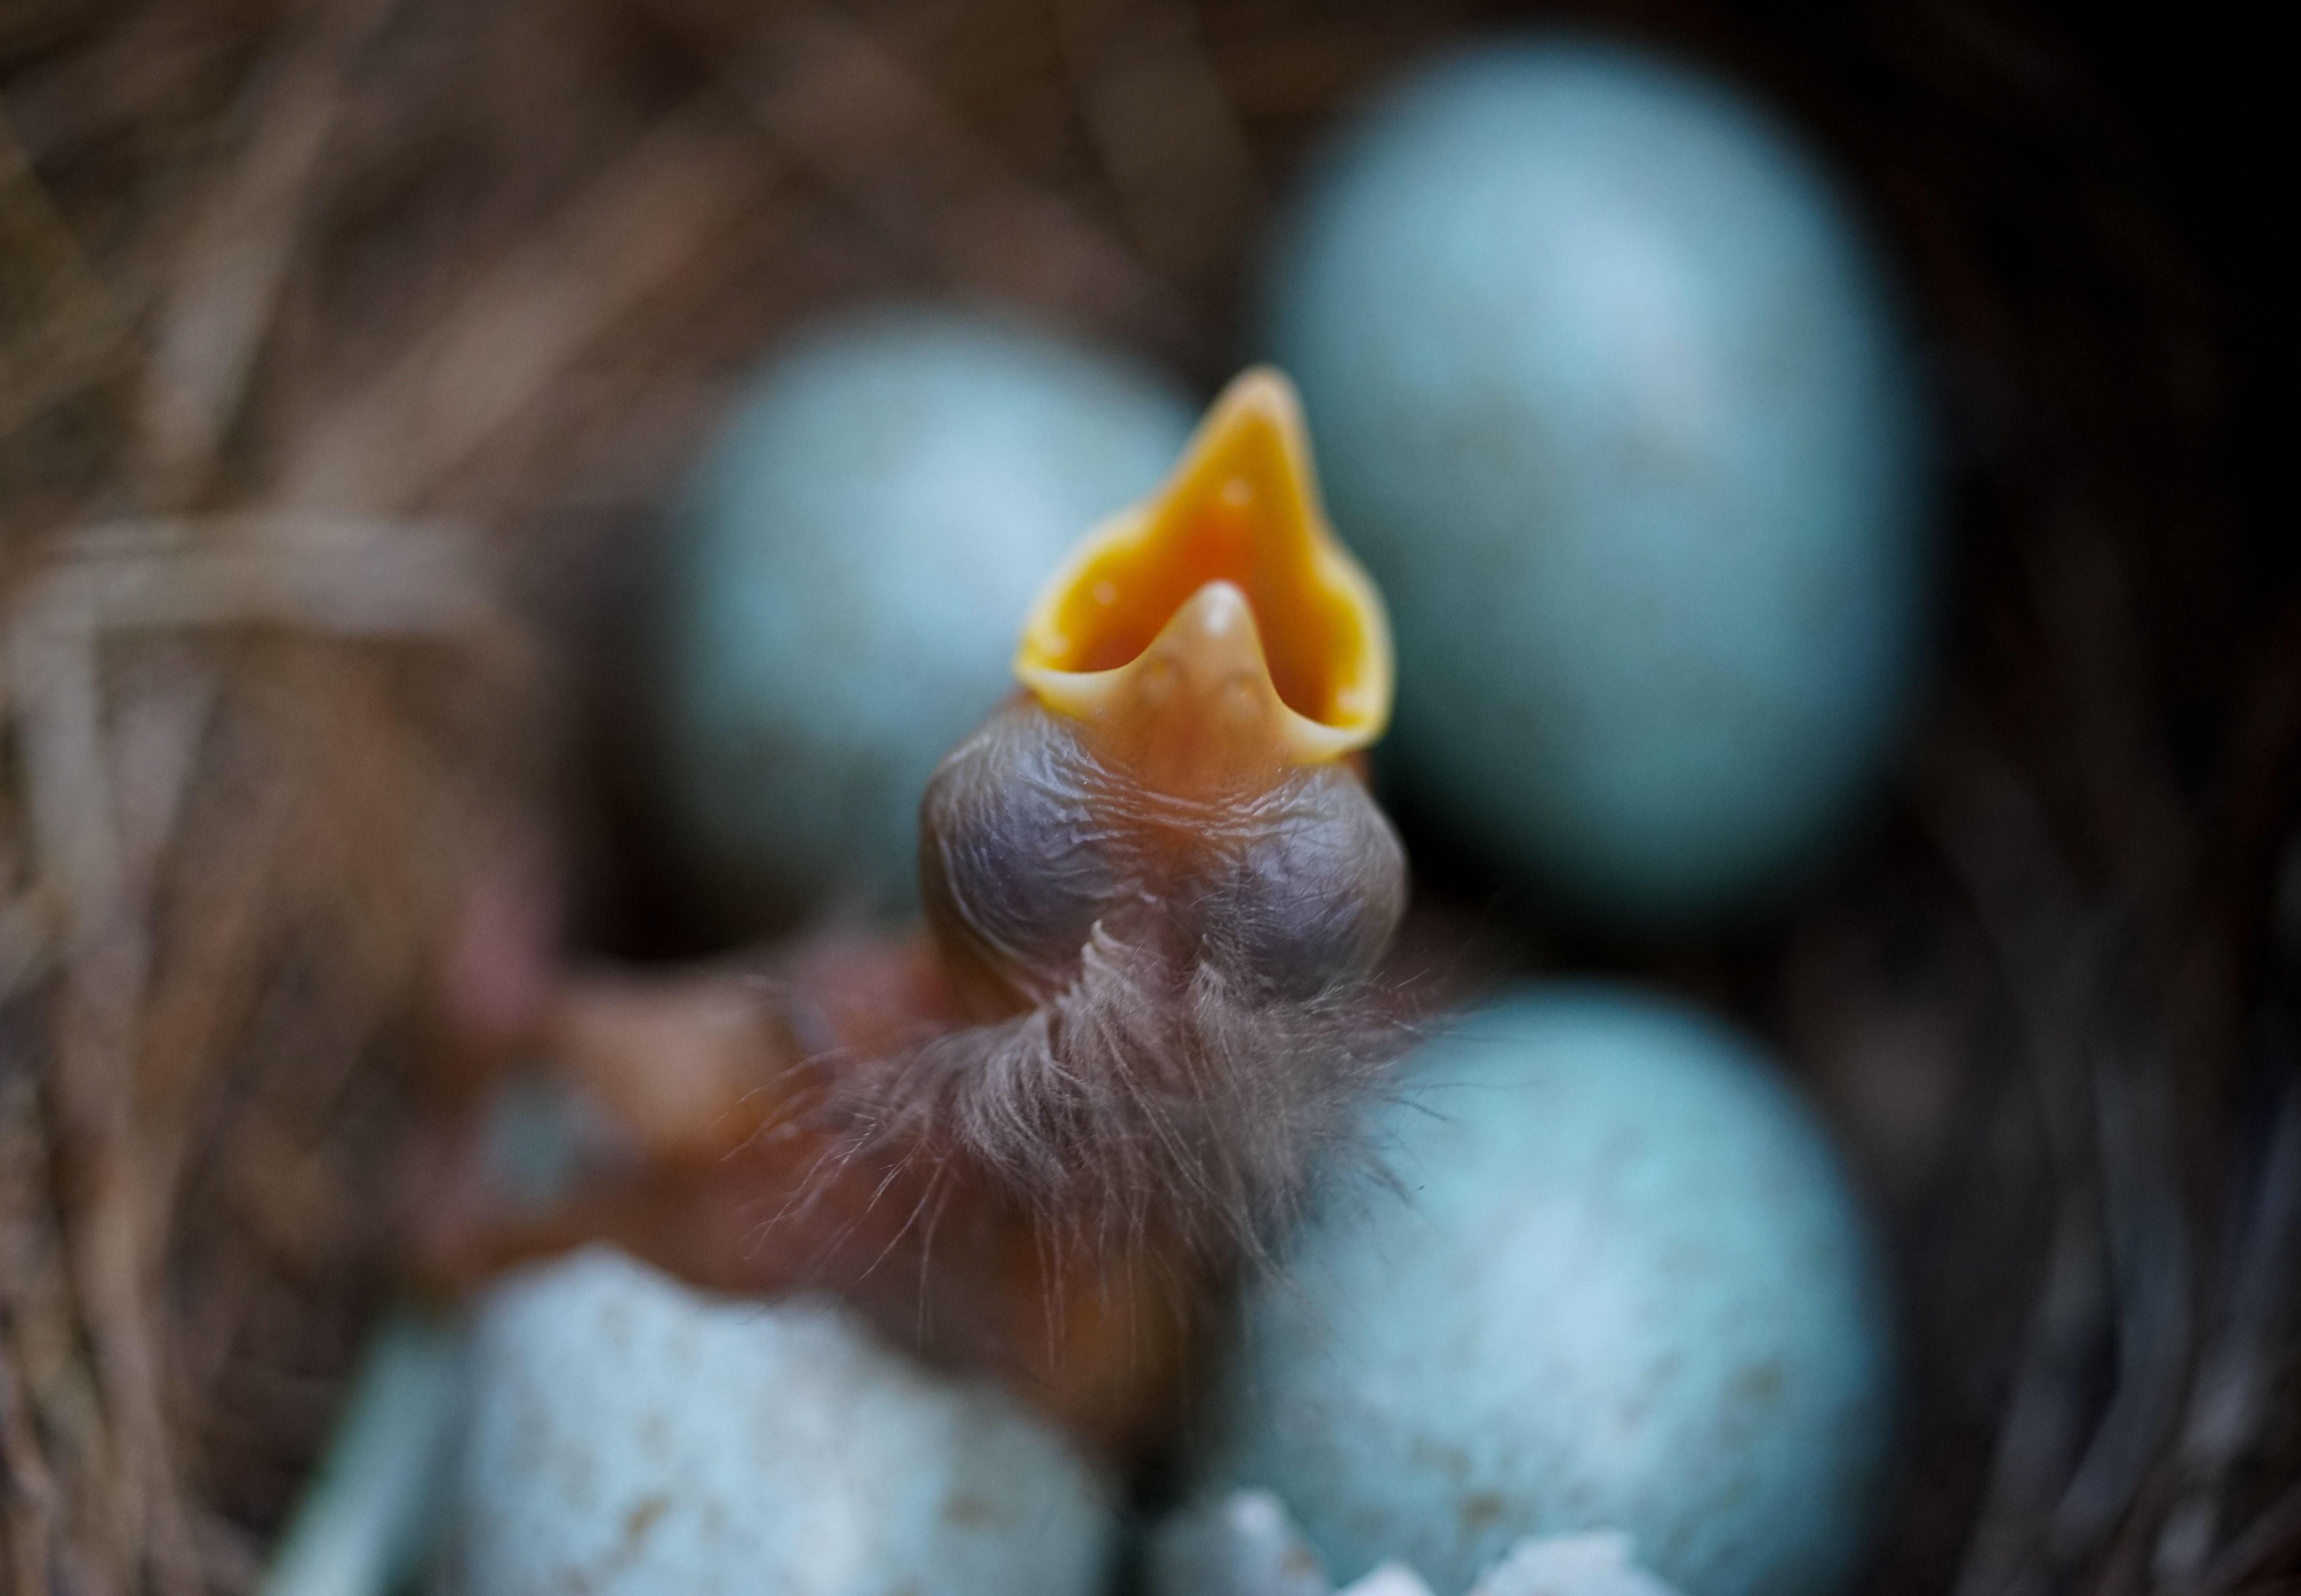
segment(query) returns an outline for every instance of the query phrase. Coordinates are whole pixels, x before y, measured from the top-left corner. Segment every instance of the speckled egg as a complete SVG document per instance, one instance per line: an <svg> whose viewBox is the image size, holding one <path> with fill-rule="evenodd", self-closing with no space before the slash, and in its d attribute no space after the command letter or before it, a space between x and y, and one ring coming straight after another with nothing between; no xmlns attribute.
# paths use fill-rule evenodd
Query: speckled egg
<svg viewBox="0 0 2301 1596"><path fill-rule="evenodd" d="M1891 1328L1871 1236L1817 1124L1752 1045L1701 1015L1621 988L1532 988L1468 1015L1423 1048L1379 1130L1399 1189L1335 1195L1286 1268L1257 1288L1205 1455L1202 1486L1267 1488L1286 1503L1338 1581L1392 1558L1418 1569L1438 1592L1462 1591L1521 1538L1619 1529L1636 1562L1691 1596L1823 1596L1844 1590L1861 1560L1889 1457L1894 1391Z"/></svg>
<svg viewBox="0 0 2301 1596"><path fill-rule="evenodd" d="M656 620L658 657L652 694L668 848L733 921L756 925L810 907L899 908L914 893L917 804L934 764L1013 688L1008 668L1019 622L1038 586L1083 531L1150 489L1172 465L1195 417L1186 397L1147 369L1013 323L956 312L885 310L819 329L764 368L697 471L678 514Z"/></svg>
<svg viewBox="0 0 2301 1596"><path fill-rule="evenodd" d="M1310 183L1269 262L1263 322L1268 349L1301 385L1336 525L1384 586L1397 633L1400 695L1388 770L1408 801L1475 851L1572 911L1622 929L1669 929L1749 910L1781 891L1847 828L1888 760L1920 673L1931 561L1927 430L1895 301L1856 219L1800 140L1739 91L1689 66L1593 38L1535 38L1458 54L1411 75L1344 135Z"/></svg>
<svg viewBox="0 0 2301 1596"><path fill-rule="evenodd" d="M1117 1532L1109 1486L1058 1436L1000 1391L936 1377L883 1347L842 1311L826 1302L740 1303L697 1294L607 1249L594 1249L512 1277L486 1299L474 1330L469 1427L458 1477L461 1505L447 1589L464 1596L516 1596L573 1591L612 1596L1101 1596Z"/></svg>

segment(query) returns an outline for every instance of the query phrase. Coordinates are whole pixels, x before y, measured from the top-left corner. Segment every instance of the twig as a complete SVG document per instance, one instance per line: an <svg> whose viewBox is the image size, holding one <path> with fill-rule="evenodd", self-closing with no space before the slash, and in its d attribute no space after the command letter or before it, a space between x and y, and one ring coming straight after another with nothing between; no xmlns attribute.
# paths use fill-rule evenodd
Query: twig
<svg viewBox="0 0 2301 1596"><path fill-rule="evenodd" d="M445 523L389 522L344 515L283 513L102 523L71 534L63 546L83 556L63 561L28 587L18 611L39 617L46 631L92 630L111 632L257 624L283 625L347 636L478 633L499 619L472 537Z"/></svg>
<svg viewBox="0 0 2301 1596"><path fill-rule="evenodd" d="M118 841L130 878L141 882L151 881L158 861L172 838L218 694L216 674L198 657L179 649L166 656L156 680L119 706L110 732L106 763L117 777Z"/></svg>
<svg viewBox="0 0 2301 1596"><path fill-rule="evenodd" d="M133 320L96 278L16 139L4 104L0 104L0 269L24 279L16 291L27 301L29 331L13 335L5 322L0 322L0 438L120 367ZM0 296L10 286L0 276ZM0 313L9 308L0 297Z"/></svg>
<svg viewBox="0 0 2301 1596"><path fill-rule="evenodd" d="M2277 1342L2290 1317L2297 1268L2301 1270L2301 1082L2286 1076L2260 1182L2231 1269L2231 1291L2224 1324L2203 1358L2183 1431L2179 1459L2187 1489L2167 1517L2156 1546L2152 1569L2161 1584L2180 1590L2200 1581L2222 1527L2222 1497L2229 1473L2246 1453L2266 1417ZM2289 1070L2289 1054L2276 1062Z"/></svg>
<svg viewBox="0 0 2301 1596"><path fill-rule="evenodd" d="M503 261L378 381L315 424L291 458L278 496L289 506L349 509L412 506L546 391L577 357L737 221L771 177L743 142L729 137L708 113L691 107L670 118L530 243Z"/></svg>
<svg viewBox="0 0 2301 1596"><path fill-rule="evenodd" d="M156 975L147 999L146 1035L138 1060L138 1144L143 1165L146 1205L155 1242L172 1213L203 1130L193 1109L233 1059L229 1044L261 1003L267 965L263 955L294 909L317 863L302 845L324 799L305 783L272 781L224 813L204 815L198 853L180 858L172 873L162 934L172 955ZM260 1101L240 1117L242 1127L260 1111ZM298 1060L307 1080L318 1061Z"/></svg>
<svg viewBox="0 0 2301 1596"><path fill-rule="evenodd" d="M133 1051L150 950L113 831L111 781L103 759L93 630L80 607L67 602L13 616L7 643L32 798L29 805L42 890L63 909L65 982L56 1011L58 1036L54 1093L76 1286L103 1386L114 1455L135 1463L112 1475L110 1511L122 1546L150 1546L163 1589L183 1589L193 1564L160 1405L158 1360L144 1287L132 1142Z"/></svg>
<svg viewBox="0 0 2301 1596"><path fill-rule="evenodd" d="M1949 739L1920 776L1918 797L1937 845L1966 893L2000 963L2037 1091L2057 1187L2053 1240L1977 1520L1957 1579L1958 1596L1993 1596L2034 1587L2048 1519L2077 1460L2088 1417L2084 1371L2102 1334L2109 1301L2102 1204L2094 1167L2096 1111L2085 1049L2104 939L2060 866L2059 854L2023 784L1977 737Z"/></svg>
<svg viewBox="0 0 2301 1596"><path fill-rule="evenodd" d="M807 172L868 219L891 242L926 262L959 290L1024 305L1092 330L1125 332L1187 354L1208 341L1183 298L1145 270L1130 251L1058 197L1017 177L903 64L859 29L821 10L796 9L768 24L728 79L763 130Z"/></svg>
<svg viewBox="0 0 2301 1596"><path fill-rule="evenodd" d="M13 1372L17 1351L5 1333L7 1320L0 1316L0 1517L10 1555L8 1565L14 1590L29 1592L49 1589L54 1526L61 1516L57 1488L39 1443L28 1403Z"/></svg>
<svg viewBox="0 0 2301 1596"><path fill-rule="evenodd" d="M164 497L177 498L196 489L239 405L248 373L276 312L278 295L301 229L314 172L336 120L344 71L358 46L389 10L390 0L339 0L322 9L321 20L286 46L253 94L249 132L200 217L157 312L152 351L145 370L141 412L146 447Z"/></svg>
<svg viewBox="0 0 2301 1596"><path fill-rule="evenodd" d="M36 894L13 893L0 899L0 1003L4 1003L22 986L38 978L46 966L50 946L48 920Z"/></svg>
<svg viewBox="0 0 2301 1596"><path fill-rule="evenodd" d="M2171 1111L2158 1054L2102 1061L2096 1074L2107 1238L2115 1291L2116 1373L2113 1391L2086 1452L2053 1516L2052 1538L2056 1552L2068 1560L2095 1545L2127 1509L2153 1461L2180 1399L2188 1349L2188 1248L2177 1191L2170 1124Z"/></svg>
<svg viewBox="0 0 2301 1596"><path fill-rule="evenodd" d="M136 1065L151 1022L151 886L213 696L198 673L172 673L163 691L118 714L105 740L97 652L105 637L122 631L282 623L356 633L423 633L476 627L493 614L463 544L439 530L278 515L200 523L115 522L57 539L53 566L20 588L5 617L6 681L21 740L38 894L55 911L65 977L56 1013L58 1041L52 1088L75 1286L102 1383L112 1455L135 1464L111 1471L107 1542L143 1549L159 1589L189 1591L200 1577L198 1554L176 1480L162 1406L156 1310L150 1291L163 1255L183 1125L171 1123L147 1147L137 1114L174 1100L163 1081ZM178 1024L167 1041L180 1049L194 1033Z"/></svg>
<svg viewBox="0 0 2301 1596"><path fill-rule="evenodd" d="M29 787L28 810L38 889L63 912L67 941L88 943L113 915L119 885L119 856L111 833L112 789L102 755L92 606L84 594L65 590L40 591L35 587L7 618L5 638L13 705Z"/></svg>
<svg viewBox="0 0 2301 1596"><path fill-rule="evenodd" d="M2211 1563L2191 1590L2191 1596L2223 1596L2242 1587L2272 1561L2301 1547L2301 1483L2288 1488Z"/></svg>
<svg viewBox="0 0 2301 1596"><path fill-rule="evenodd" d="M1061 0L1055 8L1084 116L1140 249L1167 275L1187 282L1220 262L1247 232L1244 221L1257 200L1251 155L1226 93L1199 43L1195 20L1184 4L1114 4L1109 0Z"/></svg>

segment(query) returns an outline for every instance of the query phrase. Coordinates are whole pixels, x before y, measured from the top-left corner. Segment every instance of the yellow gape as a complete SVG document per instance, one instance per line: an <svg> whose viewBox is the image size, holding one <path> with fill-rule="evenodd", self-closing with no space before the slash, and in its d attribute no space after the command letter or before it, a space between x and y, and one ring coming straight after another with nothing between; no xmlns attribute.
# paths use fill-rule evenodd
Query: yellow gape
<svg viewBox="0 0 2301 1596"><path fill-rule="evenodd" d="M1042 589L1028 614L1016 660L1017 676L1047 710L1077 722L1097 754L1129 766L1157 790L1190 794L1266 781L1284 768L1328 762L1367 747L1385 730L1393 700L1393 663L1386 617L1376 589L1326 523L1298 398L1286 378L1272 368L1253 368L1234 380L1202 422L1175 472L1157 493L1092 530Z"/></svg>

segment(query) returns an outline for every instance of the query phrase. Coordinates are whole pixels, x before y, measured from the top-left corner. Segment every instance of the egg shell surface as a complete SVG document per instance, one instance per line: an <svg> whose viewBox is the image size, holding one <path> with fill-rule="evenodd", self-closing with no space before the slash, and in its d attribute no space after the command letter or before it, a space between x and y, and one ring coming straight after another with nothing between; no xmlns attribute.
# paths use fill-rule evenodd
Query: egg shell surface
<svg viewBox="0 0 2301 1596"><path fill-rule="evenodd" d="M1287 1504L1337 1580L1393 1558L1418 1568L1439 1592L1462 1591L1521 1538L1619 1529L1638 1562L1689 1596L1820 1596L1843 1590L1861 1561L1890 1451L1894 1392L1892 1331L1871 1236L1817 1124L1750 1044L1700 1015L1622 988L1532 988L1469 1015L1421 1049L1377 1132L1401 1190L1335 1194L1284 1269L1250 1293L1243 1340L1204 1455L1202 1489L1267 1488Z"/></svg>
<svg viewBox="0 0 2301 1596"><path fill-rule="evenodd" d="M1022 618L1040 582L1090 526L1150 491L1175 463L1195 417L1187 398L1145 367L989 315L908 308L882 310L822 327L762 369L699 467L678 511L656 622L658 647L652 716L659 733L661 807L671 851L733 923L754 927L825 905L896 911L915 900L917 805L935 763L1014 689L1009 666Z"/></svg>
<svg viewBox="0 0 2301 1596"><path fill-rule="evenodd" d="M1920 672L1932 564L1928 430L1895 300L1853 216L1799 141L1730 86L1664 58L1589 38L1535 38L1486 46L1416 71L1347 130L1308 186L1265 273L1265 341L1301 387L1335 524L1385 589L1397 636L1400 698L1385 770L1411 803L1496 865L1586 919L1632 931L1668 930L1749 911L1784 890L1856 817L1890 755Z"/></svg>
<svg viewBox="0 0 2301 1596"><path fill-rule="evenodd" d="M944 1381L883 1347L837 1307L818 1300L743 1303L698 1294L613 1250L598 1247L509 1277L485 1299L475 1325L469 1426L458 1476L461 1505L449 1590L468 1596L526 1596L577 1590L610 1596L1100 1596L1117 1533L1110 1487L1057 1434L995 1388Z"/></svg>

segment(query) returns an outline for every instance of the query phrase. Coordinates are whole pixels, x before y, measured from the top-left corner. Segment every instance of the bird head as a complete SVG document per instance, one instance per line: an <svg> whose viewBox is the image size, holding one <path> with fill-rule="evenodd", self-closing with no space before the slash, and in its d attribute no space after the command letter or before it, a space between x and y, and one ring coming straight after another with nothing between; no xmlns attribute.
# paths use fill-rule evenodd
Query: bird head
<svg viewBox="0 0 2301 1596"><path fill-rule="evenodd" d="M1131 962L1150 992L1211 968L1238 994L1302 1002L1362 980L1388 943L1404 904L1403 850L1364 787L1361 754L1385 730L1393 703L1393 649L1380 594L1326 522L1299 399L1283 374L1262 367L1240 375L1214 404L1168 478L1150 497L1089 531L1030 606L1015 660L1021 694L942 762L922 807L924 898L956 987L977 1019L1040 1007L1075 985L1095 948Z"/></svg>

